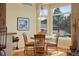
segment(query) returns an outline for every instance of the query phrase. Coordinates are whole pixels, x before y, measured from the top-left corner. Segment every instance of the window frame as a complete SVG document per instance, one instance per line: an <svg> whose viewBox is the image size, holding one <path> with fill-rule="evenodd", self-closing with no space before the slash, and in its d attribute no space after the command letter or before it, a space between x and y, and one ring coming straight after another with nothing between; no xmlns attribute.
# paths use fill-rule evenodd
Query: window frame
<svg viewBox="0 0 79 59"><path fill-rule="evenodd" d="M39 17L42 18L40 17L45 17L47 22L48 11L48 9L47 8L43 8L47 10L47 14L42 16L41 16L40 12L42 11L40 9L39 12ZM41 33L41 29L44 29L45 31L45 28L42 28L41 27L42 24L41 23L42 20L40 19L38 20L39 24L39 30ZM47 23L46 24L46 32L47 34Z"/></svg>
<svg viewBox="0 0 79 59"><path fill-rule="evenodd" d="M51 25L53 27L53 25L52 25L53 24L53 16L64 15L64 14L71 14L71 11L70 12L60 13L58 14L51 13L52 18L51 18L52 20L51 21L52 21L52 24ZM55 7L55 8L65 7L65 6ZM55 34L53 33L53 28L52 28L52 34ZM70 31L71 31L71 27L70 27ZM54 8L52 9L52 12ZM68 6L68 5L65 5ZM71 19L70 19L71 22ZM70 6L70 5L69 6ZM70 26L71 26L71 25ZM60 31L60 30L59 30ZM71 34L71 33L70 34Z"/></svg>

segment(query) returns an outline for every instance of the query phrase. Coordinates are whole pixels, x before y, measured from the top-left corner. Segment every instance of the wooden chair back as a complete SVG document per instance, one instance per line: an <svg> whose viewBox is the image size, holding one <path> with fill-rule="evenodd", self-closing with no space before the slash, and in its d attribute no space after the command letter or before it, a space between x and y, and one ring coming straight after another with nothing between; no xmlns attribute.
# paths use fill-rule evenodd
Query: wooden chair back
<svg viewBox="0 0 79 59"><path fill-rule="evenodd" d="M41 35L38 34L34 35L35 41L34 48L35 46L35 54L39 52L40 53L44 53L45 43L45 35Z"/></svg>
<svg viewBox="0 0 79 59"><path fill-rule="evenodd" d="M25 45L26 44L27 44L28 41L26 33L24 31L23 36Z"/></svg>

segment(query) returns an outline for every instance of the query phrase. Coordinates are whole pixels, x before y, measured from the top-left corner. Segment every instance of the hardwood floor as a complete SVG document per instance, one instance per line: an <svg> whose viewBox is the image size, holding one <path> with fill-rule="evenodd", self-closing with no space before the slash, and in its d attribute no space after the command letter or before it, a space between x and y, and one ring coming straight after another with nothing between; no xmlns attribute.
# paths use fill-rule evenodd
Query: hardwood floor
<svg viewBox="0 0 79 59"><path fill-rule="evenodd" d="M48 54L45 56L67 56L66 51L67 53L67 50L62 48L58 48L58 51L55 49L51 47L49 47L48 50ZM12 55L13 56L34 56L34 51L28 51L28 54L24 54L23 48L21 48L21 49L13 51L11 52L13 52Z"/></svg>

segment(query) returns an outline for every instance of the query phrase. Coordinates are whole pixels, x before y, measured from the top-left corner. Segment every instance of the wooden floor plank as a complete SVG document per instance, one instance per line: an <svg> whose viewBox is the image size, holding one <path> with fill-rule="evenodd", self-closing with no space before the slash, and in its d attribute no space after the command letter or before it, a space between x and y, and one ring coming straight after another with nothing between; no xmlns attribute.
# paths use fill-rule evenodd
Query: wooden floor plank
<svg viewBox="0 0 79 59"><path fill-rule="evenodd" d="M62 48L58 48L58 51L55 51L57 50L51 47L48 49L48 54L45 56L57 56L55 55L59 56L57 55L61 56L59 55L64 56L62 55L67 56L66 51L67 53L67 50ZM34 56L34 52L32 51L28 51L28 54L24 54L24 53L23 49L18 49L20 50L16 50L14 53L14 50L12 55L15 56Z"/></svg>

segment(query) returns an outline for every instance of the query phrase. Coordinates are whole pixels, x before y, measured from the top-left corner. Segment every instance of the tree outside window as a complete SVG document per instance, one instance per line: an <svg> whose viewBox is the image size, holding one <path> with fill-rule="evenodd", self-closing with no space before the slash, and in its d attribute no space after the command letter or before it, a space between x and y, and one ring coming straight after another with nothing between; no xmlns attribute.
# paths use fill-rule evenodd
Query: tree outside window
<svg viewBox="0 0 79 59"><path fill-rule="evenodd" d="M53 34L57 34L59 31L60 36L64 37L67 36L65 37L70 37L71 31L71 16L70 11L71 10L70 6L66 6L62 7L53 9L53 14L55 15L52 16L53 20L53 25L52 23L53 27ZM69 10L67 10L68 8Z"/></svg>

